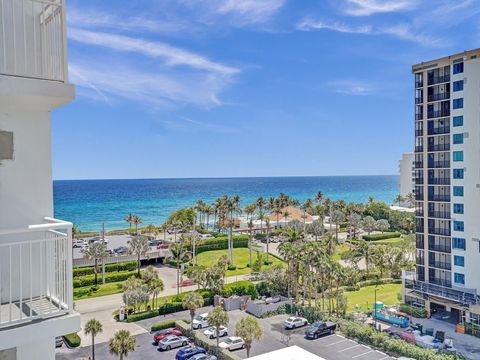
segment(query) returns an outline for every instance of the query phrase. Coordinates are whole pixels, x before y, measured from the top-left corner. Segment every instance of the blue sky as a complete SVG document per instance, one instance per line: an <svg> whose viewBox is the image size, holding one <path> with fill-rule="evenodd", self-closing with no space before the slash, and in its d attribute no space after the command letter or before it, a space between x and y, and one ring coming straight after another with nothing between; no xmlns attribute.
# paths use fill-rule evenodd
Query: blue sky
<svg viewBox="0 0 480 360"><path fill-rule="evenodd" d="M477 47L480 34L479 0L141 0L122 1L120 7L118 0L69 0L68 5L69 57L70 81L77 85L77 97L74 102L53 113L53 166L55 179L259 176L396 174L401 153L413 147L413 89L411 64Z"/></svg>

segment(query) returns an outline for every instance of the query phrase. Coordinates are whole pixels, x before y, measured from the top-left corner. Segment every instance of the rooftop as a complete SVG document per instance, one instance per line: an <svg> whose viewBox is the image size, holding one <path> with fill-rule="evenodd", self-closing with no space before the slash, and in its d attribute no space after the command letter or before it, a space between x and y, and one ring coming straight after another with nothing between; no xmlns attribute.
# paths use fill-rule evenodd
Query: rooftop
<svg viewBox="0 0 480 360"><path fill-rule="evenodd" d="M451 61L465 56L468 58L472 56L480 56L480 48L477 48L459 53L428 61L419 63L412 66L412 73L425 70L430 68L434 68L438 66L448 65Z"/></svg>

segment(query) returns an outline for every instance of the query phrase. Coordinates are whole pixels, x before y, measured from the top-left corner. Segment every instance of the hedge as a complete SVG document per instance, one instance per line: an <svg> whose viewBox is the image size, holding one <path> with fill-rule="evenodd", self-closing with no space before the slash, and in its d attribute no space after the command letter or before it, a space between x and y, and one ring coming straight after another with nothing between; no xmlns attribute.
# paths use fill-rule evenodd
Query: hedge
<svg viewBox="0 0 480 360"><path fill-rule="evenodd" d="M125 271L123 272L105 273L105 283L124 281L133 276L136 276L137 272L135 271ZM73 287L75 288L87 286L91 286L95 285L95 275L86 275L86 276L75 278L73 280ZM98 283L101 284L102 278L102 274L98 274Z"/></svg>
<svg viewBox="0 0 480 360"><path fill-rule="evenodd" d="M204 348L208 353L216 356L220 360L240 360L241 358L235 354L227 350L220 349L216 347L216 339L211 340L206 337L202 332L196 332L191 330L191 327L186 321L180 320L175 322L175 327L185 336L194 338L195 344L199 346Z"/></svg>
<svg viewBox="0 0 480 360"><path fill-rule="evenodd" d="M64 336L63 337L65 341L69 347L74 348L80 346L81 342L81 339L77 333L72 333Z"/></svg>
<svg viewBox="0 0 480 360"><path fill-rule="evenodd" d="M165 329L174 328L175 326L175 320L168 320L166 321L160 322L155 324L151 326L151 330L152 332L161 330Z"/></svg>
<svg viewBox="0 0 480 360"><path fill-rule="evenodd" d="M196 249L197 254L208 251L215 250L221 250L228 249L228 237L219 237L212 239L207 239L202 241L197 244ZM248 247L249 238L245 235L233 236L233 248L243 248ZM192 250L191 247L190 245L190 250Z"/></svg>
<svg viewBox="0 0 480 360"><path fill-rule="evenodd" d="M393 238L397 238L401 236L403 234L399 232L384 232L386 233L381 233L368 235L364 235L363 238L364 240L371 241L381 240Z"/></svg>
<svg viewBox="0 0 480 360"><path fill-rule="evenodd" d="M427 316L427 311L425 308L421 308L413 307L407 304L401 304L400 307L400 311L409 315L419 318L426 318Z"/></svg>
<svg viewBox="0 0 480 360"><path fill-rule="evenodd" d="M243 295L249 295L253 298L251 299L255 299L259 296L258 295L255 285L250 281L247 280L243 281L239 281L228 284L224 286L223 295L223 296L228 297L234 295L242 296Z"/></svg>
<svg viewBox="0 0 480 360"><path fill-rule="evenodd" d="M111 264L105 264L105 272L113 272L128 271L132 271L137 269L137 261L130 261L126 262L123 262ZM90 267L82 267L73 269L73 278L83 276L90 275L94 274L94 267L92 266ZM101 265L99 264L98 268L101 273Z"/></svg>
<svg viewBox="0 0 480 360"><path fill-rule="evenodd" d="M402 280L400 279L386 278L383 278L379 279L372 279L363 281L359 281L358 283L353 286L346 286L339 288L344 290L345 291L356 291L360 290L360 288L368 286L376 285L393 284L401 284Z"/></svg>

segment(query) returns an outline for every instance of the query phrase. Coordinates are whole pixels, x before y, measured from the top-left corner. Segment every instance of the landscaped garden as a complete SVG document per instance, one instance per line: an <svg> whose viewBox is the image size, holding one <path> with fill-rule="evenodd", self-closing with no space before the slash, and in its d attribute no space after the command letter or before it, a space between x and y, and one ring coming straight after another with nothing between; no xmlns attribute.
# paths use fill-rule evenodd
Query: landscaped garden
<svg viewBox="0 0 480 360"><path fill-rule="evenodd" d="M375 299L375 289L377 286L376 300L382 302L386 305L394 305L399 303L398 295L401 288L401 284L385 284L376 286L375 285L362 287L357 291L349 291L345 292L347 300L347 312L372 310Z"/></svg>

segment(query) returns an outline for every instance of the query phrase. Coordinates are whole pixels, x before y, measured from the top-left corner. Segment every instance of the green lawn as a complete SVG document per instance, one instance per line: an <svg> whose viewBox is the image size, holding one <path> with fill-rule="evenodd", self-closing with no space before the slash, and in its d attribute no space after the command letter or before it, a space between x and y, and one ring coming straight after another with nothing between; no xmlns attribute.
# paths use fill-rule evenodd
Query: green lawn
<svg viewBox="0 0 480 360"><path fill-rule="evenodd" d="M340 260L341 260L341 255L349 250L349 245L343 244L341 244L336 247L335 255L334 253L332 259L337 261Z"/></svg>
<svg viewBox="0 0 480 360"><path fill-rule="evenodd" d="M371 241L369 242L373 245L396 245L403 241L404 239L399 237L397 238L393 238L381 240Z"/></svg>
<svg viewBox="0 0 480 360"><path fill-rule="evenodd" d="M251 269L246 265L249 264L249 249L245 248L234 248L233 251L234 264L237 266L236 270L227 270L226 276L242 275L251 273ZM207 266L207 267L217 263L219 258L223 255L227 255L227 250L214 250L210 251L203 252L197 255L197 264L200 265ZM273 264L283 264L283 262L271 255L269 258ZM256 261L258 251L253 251L252 256L254 262ZM262 270L268 269L272 265L268 266L263 265ZM266 254L262 252L263 259L266 260Z"/></svg>
<svg viewBox="0 0 480 360"><path fill-rule="evenodd" d="M345 293L347 297L348 301L347 312L356 311L355 305L358 304L359 306L359 310L364 311L369 309L373 309L374 297L374 292L375 286L369 286L361 288L359 291L347 292ZM400 292L401 284L387 284L385 285L379 285L377 292L377 301L382 301L386 305L392 305L400 303L396 295Z"/></svg>
<svg viewBox="0 0 480 360"><path fill-rule="evenodd" d="M90 292L91 286L82 287L73 289L74 296L74 300L97 297L101 296L114 294L123 292L122 291L123 280L122 282L115 282L98 285L99 289L95 292Z"/></svg>

